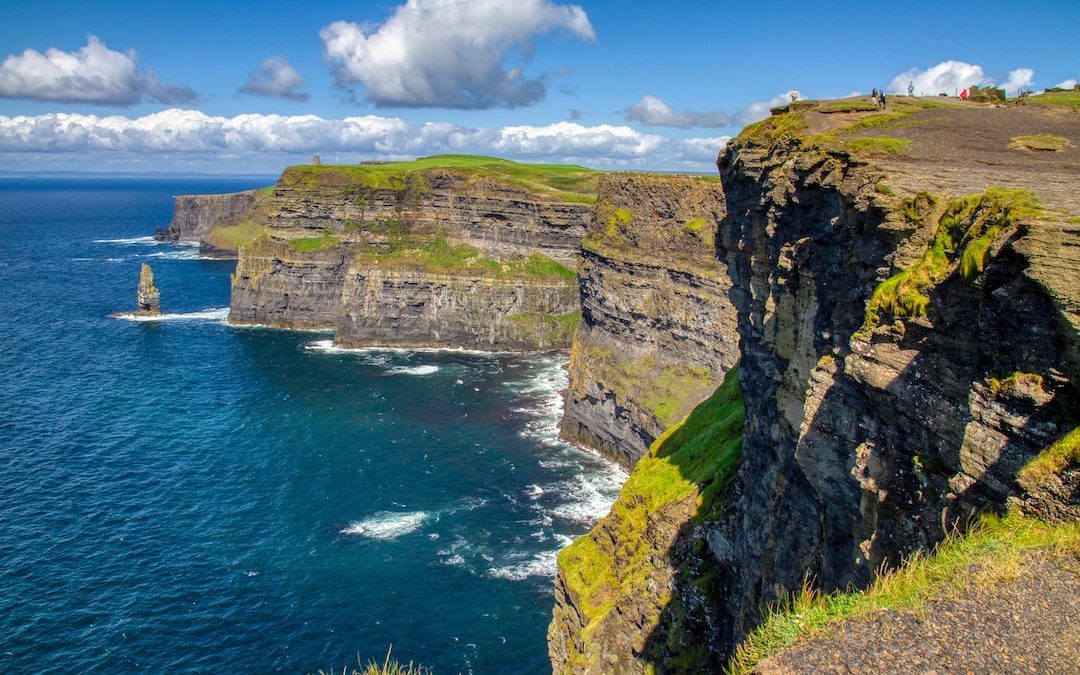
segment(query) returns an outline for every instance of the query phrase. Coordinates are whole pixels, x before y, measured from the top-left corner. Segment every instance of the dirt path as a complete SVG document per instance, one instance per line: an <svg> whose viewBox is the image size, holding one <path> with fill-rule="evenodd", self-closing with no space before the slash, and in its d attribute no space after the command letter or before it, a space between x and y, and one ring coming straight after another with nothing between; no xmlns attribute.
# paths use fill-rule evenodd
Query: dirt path
<svg viewBox="0 0 1080 675"><path fill-rule="evenodd" d="M1027 673L1073 675L1080 673L1080 558L1070 556L1055 558L1039 552L1022 561L1017 579L988 589L967 589L953 598L933 601L920 614L887 610L863 619L843 622L830 635L812 638L760 663L755 672L767 675L802 673L891 674L999 674Z"/></svg>

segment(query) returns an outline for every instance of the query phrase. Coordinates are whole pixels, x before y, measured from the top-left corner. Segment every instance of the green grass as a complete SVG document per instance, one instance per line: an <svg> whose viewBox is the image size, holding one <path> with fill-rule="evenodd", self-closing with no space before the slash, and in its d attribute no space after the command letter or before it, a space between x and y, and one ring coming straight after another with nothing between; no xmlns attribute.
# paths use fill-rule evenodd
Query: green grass
<svg viewBox="0 0 1080 675"><path fill-rule="evenodd" d="M1018 103L1022 105L1033 105L1047 107L1059 107L1076 111L1080 111L1080 92L1069 90L1071 91L1050 92L1022 99Z"/></svg>
<svg viewBox="0 0 1080 675"><path fill-rule="evenodd" d="M885 137L859 137L844 140L841 142L844 148L855 154L882 155L900 156L907 152L912 146L912 141L908 139Z"/></svg>
<svg viewBox="0 0 1080 675"><path fill-rule="evenodd" d="M214 227L211 231L208 238L210 244L216 248L224 250L238 251L240 247L255 240L264 232L265 226L261 223L250 219L239 224Z"/></svg>
<svg viewBox="0 0 1080 675"><path fill-rule="evenodd" d="M1026 464L1017 474L1017 479L1020 485L1029 491L1047 483L1052 476L1060 476L1065 470L1080 468L1080 427L1077 427L1040 453Z"/></svg>
<svg viewBox="0 0 1080 675"><path fill-rule="evenodd" d="M652 444L649 451L636 465L608 516L588 535L581 537L559 554L559 566L586 619L586 633L608 614L621 597L648 593L647 582L650 571L647 548L642 541L649 519L665 506L696 495L696 512L698 519L714 515L720 502L718 497L734 475L740 461L744 408L736 368L732 368L719 388L680 422L670 428ZM593 536L598 532L612 530L615 536Z"/></svg>
<svg viewBox="0 0 1080 675"><path fill-rule="evenodd" d="M316 252L333 248L339 245L340 241L336 236L325 234L318 237L295 238L288 241L289 248L294 251L304 253Z"/></svg>
<svg viewBox="0 0 1080 675"><path fill-rule="evenodd" d="M317 187L324 186L340 189L386 189L424 191L428 187L423 175L428 171L447 170L458 171L468 175L492 180L546 195L568 202L594 203L599 172L577 165L528 164L492 157L464 155L438 155L405 162L393 162L350 165L301 165L290 167L283 173L280 183L285 186Z"/></svg>
<svg viewBox="0 0 1080 675"><path fill-rule="evenodd" d="M1047 550L1056 555L1080 554L1080 523L1052 525L1014 515L1002 518L988 514L968 534L947 539L930 555L916 554L896 570L880 575L867 590L826 595L815 592L809 583L791 599L769 613L761 625L751 633L737 649L724 671L730 675L743 675L751 672L760 661L793 644L796 640L821 634L841 621L863 617L882 609L918 611L931 600L950 597L967 589L987 588L1017 578L1023 554L1033 550Z"/></svg>
<svg viewBox="0 0 1080 675"><path fill-rule="evenodd" d="M888 196L892 196L895 194L893 190L890 186L883 182L880 182L875 185L875 192L884 195Z"/></svg>
<svg viewBox="0 0 1080 675"><path fill-rule="evenodd" d="M320 670L318 675L433 675L430 670L422 666L411 663L405 665L391 659L392 646L382 663L371 660L365 663L361 662L358 655L356 667L345 666L340 669Z"/></svg>
<svg viewBox="0 0 1080 675"><path fill-rule="evenodd" d="M399 267L420 269L429 272L449 274L467 274L495 278L520 278L541 279L570 282L576 279L576 272L556 261L540 254L533 254L504 261L485 257L481 251L467 244L453 244L439 238L432 241L413 241L398 239L389 251L373 247L356 252L356 263L380 267L394 268Z"/></svg>
<svg viewBox="0 0 1080 675"><path fill-rule="evenodd" d="M838 101L824 102L818 109L820 112L828 114L835 113L860 112L873 112L878 110L878 104L867 101L861 101L839 100Z"/></svg>
<svg viewBox="0 0 1080 675"><path fill-rule="evenodd" d="M1001 233L1015 227L1023 220L1042 213L1034 196L1028 191L993 188L984 193L951 200L939 220L934 240L926 253L908 268L890 277L876 288L867 306L863 330L871 330L886 318L901 319L927 316L930 300L929 291L957 269L965 279L971 280L982 273L989 259L990 249ZM906 200L902 207L906 219L916 225L926 216L927 208L916 208L914 200Z"/></svg>
<svg viewBox="0 0 1080 675"><path fill-rule="evenodd" d="M581 320L581 311L576 311L563 314L541 314L533 312L512 314L507 316L508 320L515 324L521 331L533 336L547 336L545 343L565 347L571 344L574 334Z"/></svg>
<svg viewBox="0 0 1080 675"><path fill-rule="evenodd" d="M1036 134L1034 135L1024 135L1011 138L1008 143L1009 147L1016 149L1026 149L1036 151L1049 151L1054 152L1059 151L1068 145L1068 140L1063 137L1050 134Z"/></svg>

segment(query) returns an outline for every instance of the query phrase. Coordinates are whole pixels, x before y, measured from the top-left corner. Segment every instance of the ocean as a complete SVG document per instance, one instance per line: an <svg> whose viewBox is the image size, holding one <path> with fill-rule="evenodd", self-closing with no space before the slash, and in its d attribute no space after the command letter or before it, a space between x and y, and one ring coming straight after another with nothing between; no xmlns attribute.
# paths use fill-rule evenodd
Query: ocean
<svg viewBox="0 0 1080 675"><path fill-rule="evenodd" d="M528 356L443 351L339 350L325 333L232 327L225 322L233 262L200 258L196 247L155 243L148 235L171 220L172 195L234 191L269 184L267 179L4 179L0 188L0 672L319 672L383 658L392 645L394 659L421 663L440 675L454 673L539 673L549 671L546 650L556 552L606 512L626 475L614 465L557 440L565 355ZM110 313L134 308L139 265L152 264L165 316L152 322L109 318Z"/></svg>

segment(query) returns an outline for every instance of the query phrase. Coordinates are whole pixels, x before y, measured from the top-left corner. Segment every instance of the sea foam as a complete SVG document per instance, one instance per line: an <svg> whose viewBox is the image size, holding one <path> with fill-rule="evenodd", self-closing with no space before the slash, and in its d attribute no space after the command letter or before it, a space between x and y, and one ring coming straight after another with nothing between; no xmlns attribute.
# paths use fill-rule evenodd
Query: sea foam
<svg viewBox="0 0 1080 675"><path fill-rule="evenodd" d="M391 540L415 531L420 528L428 517L427 513L422 511L412 512L389 512L383 511L375 514L365 519L351 523L340 531L341 534L353 536L362 536L366 538L381 540Z"/></svg>
<svg viewBox="0 0 1080 675"><path fill-rule="evenodd" d="M228 319L229 311L228 307L210 308L195 312L152 315L140 315L132 313L122 314L114 314L114 318L138 322L196 321L214 321L223 322Z"/></svg>

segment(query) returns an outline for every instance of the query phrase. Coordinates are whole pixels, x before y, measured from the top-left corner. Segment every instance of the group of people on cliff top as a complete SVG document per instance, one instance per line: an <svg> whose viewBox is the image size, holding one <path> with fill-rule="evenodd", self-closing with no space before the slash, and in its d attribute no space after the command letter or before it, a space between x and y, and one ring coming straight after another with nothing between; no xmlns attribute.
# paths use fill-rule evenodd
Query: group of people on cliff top
<svg viewBox="0 0 1080 675"><path fill-rule="evenodd" d="M886 97L885 93L883 89L879 91L875 88L872 92L871 97L871 102L876 103L879 108L884 109L886 108Z"/></svg>

